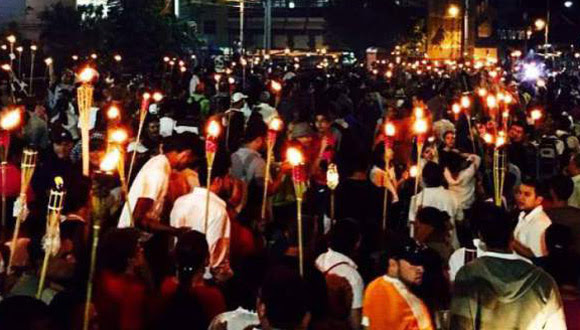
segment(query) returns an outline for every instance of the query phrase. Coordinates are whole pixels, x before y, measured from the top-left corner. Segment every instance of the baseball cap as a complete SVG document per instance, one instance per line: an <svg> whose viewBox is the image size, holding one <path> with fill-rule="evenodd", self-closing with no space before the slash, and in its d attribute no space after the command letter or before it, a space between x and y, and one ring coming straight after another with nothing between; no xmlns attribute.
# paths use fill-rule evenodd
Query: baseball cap
<svg viewBox="0 0 580 330"><path fill-rule="evenodd" d="M67 130L60 126L56 126L51 129L50 136L50 140L54 143L70 142L74 141L73 140L71 133Z"/></svg>
<svg viewBox="0 0 580 330"><path fill-rule="evenodd" d="M244 99L246 99L249 97L243 93L237 92L233 94L232 99L232 103L236 103Z"/></svg>
<svg viewBox="0 0 580 330"><path fill-rule="evenodd" d="M418 245L413 239L407 239L402 242L397 243L393 243L385 252L384 256L386 260L391 259L400 260L404 260L415 266L419 266L425 264L425 251L427 247Z"/></svg>

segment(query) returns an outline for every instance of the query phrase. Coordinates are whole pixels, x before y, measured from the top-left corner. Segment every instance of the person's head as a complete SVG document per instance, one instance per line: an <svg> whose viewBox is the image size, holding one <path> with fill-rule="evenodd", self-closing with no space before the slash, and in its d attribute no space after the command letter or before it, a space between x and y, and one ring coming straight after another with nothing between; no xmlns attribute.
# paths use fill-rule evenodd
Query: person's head
<svg viewBox="0 0 580 330"><path fill-rule="evenodd" d="M552 201L556 203L560 203L567 204L568 199L572 196L574 189L574 184L573 180L569 177L564 175L558 175L551 178L549 182L549 194Z"/></svg>
<svg viewBox="0 0 580 330"><path fill-rule="evenodd" d="M575 176L580 174L580 153L576 153L571 156L567 167L568 172L571 176Z"/></svg>
<svg viewBox="0 0 580 330"><path fill-rule="evenodd" d="M518 122L514 122L510 127L508 134L509 136L510 141L518 143L524 142L523 141L525 137L525 127L523 123Z"/></svg>
<svg viewBox="0 0 580 330"><path fill-rule="evenodd" d="M123 228L121 229L113 229L104 236L102 244L100 246L100 253L98 254L100 258L100 263L103 270L107 270L116 274L129 274L134 272L145 263L143 247L139 241L139 231L133 228Z"/></svg>
<svg viewBox="0 0 580 330"><path fill-rule="evenodd" d="M182 234L179 238L175 248L175 254L178 272L178 276L180 284L189 284L183 282L190 282L192 277L196 274L203 273L204 269L209 263L209 249L205 235L197 231L192 230Z"/></svg>
<svg viewBox="0 0 580 330"><path fill-rule="evenodd" d="M58 159L64 160L68 160L70 158L71 152L73 148L73 139L71 133L67 130L59 126L55 126L51 131L51 140L54 153Z"/></svg>
<svg viewBox="0 0 580 330"><path fill-rule="evenodd" d="M301 145L307 148L312 144L314 132L308 122L299 122L292 125L291 128L290 135L291 139L298 141Z"/></svg>
<svg viewBox="0 0 580 330"><path fill-rule="evenodd" d="M160 123L159 119L156 115L155 117L149 119L147 125L147 134L150 139L155 140L160 138Z"/></svg>
<svg viewBox="0 0 580 330"><path fill-rule="evenodd" d="M293 269L283 266L278 266L269 270L264 280L259 293L257 303L257 311L263 329L282 329L286 330L301 329L307 328L310 318L310 314L308 308L308 298L307 285L297 272Z"/></svg>
<svg viewBox="0 0 580 330"><path fill-rule="evenodd" d="M443 138L444 136L444 141L445 147L452 149L455 148L455 132L450 130L450 131L445 132Z"/></svg>
<svg viewBox="0 0 580 330"><path fill-rule="evenodd" d="M195 155L194 154L192 144L201 143L197 135L189 133L183 133L181 134L175 134L163 140L163 151L167 157L173 169L180 170L187 168L194 160Z"/></svg>
<svg viewBox="0 0 580 330"><path fill-rule="evenodd" d="M423 207L416 213L416 221L414 222L415 234L415 239L424 244L432 234L443 234L450 229L450 217L445 211L441 211L433 207Z"/></svg>
<svg viewBox="0 0 580 330"><path fill-rule="evenodd" d="M466 158L455 152L449 152L445 154L444 160L445 166L451 173L456 175L460 173L462 170L466 168Z"/></svg>
<svg viewBox="0 0 580 330"><path fill-rule="evenodd" d="M474 214L474 225L479 236L489 250L495 250L506 251L510 250L513 236L514 223L505 209L496 206L491 203L483 203L483 204L476 206Z"/></svg>
<svg viewBox="0 0 580 330"><path fill-rule="evenodd" d="M394 244L385 250L385 256L388 266L387 271L387 275L398 279L410 286L416 286L421 284L423 280L424 268L423 263L423 255L422 248L417 245L413 240L407 240L401 244Z"/></svg>
<svg viewBox="0 0 580 330"><path fill-rule="evenodd" d="M91 166L98 168L106 152L106 147L105 136L101 134L92 134L90 138L89 145L89 161Z"/></svg>
<svg viewBox="0 0 580 330"><path fill-rule="evenodd" d="M246 129L244 139L244 145L249 148L258 151L262 150L266 144L265 142L268 129L265 123L261 120L256 120L249 123Z"/></svg>
<svg viewBox="0 0 580 330"><path fill-rule="evenodd" d="M354 220L350 219L344 219L337 222L333 227L331 232L330 243L330 248L335 251L348 256L352 256L357 249L360 243L360 229L358 225Z"/></svg>
<svg viewBox="0 0 580 330"><path fill-rule="evenodd" d="M544 195L545 193L542 186L537 182L532 179L524 179L518 188L516 194L516 202L519 209L523 211L530 211L541 205L544 200Z"/></svg>
<svg viewBox="0 0 580 330"><path fill-rule="evenodd" d="M444 181L443 171L440 165L436 163L432 162L427 162L423 169L422 175L423 181L426 187L438 187L443 185Z"/></svg>
<svg viewBox="0 0 580 330"><path fill-rule="evenodd" d="M316 114L315 121L315 125L317 130L319 134L325 134L329 132L332 122L332 121L328 113L321 112L321 113Z"/></svg>
<svg viewBox="0 0 580 330"><path fill-rule="evenodd" d="M239 92L235 92L237 93L234 93L231 100L232 108L237 109L241 109L244 105L245 101L246 103L247 96Z"/></svg>

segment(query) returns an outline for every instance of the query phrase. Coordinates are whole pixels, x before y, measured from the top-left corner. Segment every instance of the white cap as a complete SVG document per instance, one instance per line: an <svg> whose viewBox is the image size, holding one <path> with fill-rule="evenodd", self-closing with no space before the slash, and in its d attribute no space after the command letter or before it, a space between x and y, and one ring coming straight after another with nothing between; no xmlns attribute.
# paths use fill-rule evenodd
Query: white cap
<svg viewBox="0 0 580 330"><path fill-rule="evenodd" d="M248 97L242 93L238 92L237 92L233 94L231 102L234 103L236 103L244 99L247 99Z"/></svg>

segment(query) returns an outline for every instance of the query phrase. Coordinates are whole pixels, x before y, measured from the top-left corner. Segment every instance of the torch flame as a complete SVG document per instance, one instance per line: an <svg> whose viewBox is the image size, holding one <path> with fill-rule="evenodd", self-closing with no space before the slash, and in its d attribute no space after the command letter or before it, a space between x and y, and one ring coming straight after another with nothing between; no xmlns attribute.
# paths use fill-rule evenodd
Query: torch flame
<svg viewBox="0 0 580 330"><path fill-rule="evenodd" d="M282 86L279 82L275 81L272 81L271 84L272 90L277 93L282 90Z"/></svg>
<svg viewBox="0 0 580 330"><path fill-rule="evenodd" d="M414 124L414 128L415 132L419 135L421 135L427 132L428 128L428 125L426 120L424 119L418 119Z"/></svg>
<svg viewBox="0 0 580 330"><path fill-rule="evenodd" d="M452 105L452 112L457 115L461 112L461 106L457 103L456 103Z"/></svg>
<svg viewBox="0 0 580 330"><path fill-rule="evenodd" d="M498 147L498 148L502 146L506 143L506 140L504 136L498 136L496 140L496 144L495 142L496 147Z"/></svg>
<svg viewBox="0 0 580 330"><path fill-rule="evenodd" d="M121 158L121 155L118 149L111 149L104 157L100 164L100 169L105 172L110 172L114 171L118 164Z"/></svg>
<svg viewBox="0 0 580 330"><path fill-rule="evenodd" d="M151 98L151 94L147 92L143 93L143 97L146 101L147 100Z"/></svg>
<svg viewBox="0 0 580 330"><path fill-rule="evenodd" d="M471 104L471 101L469 97L467 96L463 96L461 99L461 106L464 108L469 108Z"/></svg>
<svg viewBox="0 0 580 330"><path fill-rule="evenodd" d="M414 114L417 119L423 118L424 116L424 109L421 107L416 107L414 110Z"/></svg>
<svg viewBox="0 0 580 330"><path fill-rule="evenodd" d="M271 120L269 125L269 129L273 131L280 131L282 127L283 123L281 119L278 117L276 117Z"/></svg>
<svg viewBox="0 0 580 330"><path fill-rule="evenodd" d="M328 166L328 169L326 175L327 186L332 190L336 189L339 183L339 175L338 170L336 164L332 163Z"/></svg>
<svg viewBox="0 0 580 330"><path fill-rule="evenodd" d="M391 123L387 123L385 126L385 134L390 137L394 136L396 132L396 130L395 125Z"/></svg>
<svg viewBox="0 0 580 330"><path fill-rule="evenodd" d="M0 119L0 127L4 130L10 130L14 128L19 125L21 118L21 114L19 110L18 109L14 109L5 113Z"/></svg>
<svg viewBox="0 0 580 330"><path fill-rule="evenodd" d="M410 178L411 177L416 177L418 173L418 169L416 165L412 165L409 171Z"/></svg>
<svg viewBox="0 0 580 330"><path fill-rule="evenodd" d="M7 38L7 40L8 42L13 44L14 43L16 42L16 37L13 35L9 35Z"/></svg>
<svg viewBox="0 0 580 330"><path fill-rule="evenodd" d="M487 90L484 88L480 88L478 91L478 95L481 97L485 97L487 94Z"/></svg>
<svg viewBox="0 0 580 330"><path fill-rule="evenodd" d="M8 72L11 71L11 66L8 64L3 64L1 67L1 69Z"/></svg>
<svg viewBox="0 0 580 330"><path fill-rule="evenodd" d="M208 124L207 131L207 135L211 137L217 138L219 136L221 128L217 121L213 120Z"/></svg>
<svg viewBox="0 0 580 330"><path fill-rule="evenodd" d="M489 95L487 98L487 106L490 108L495 108L497 105L497 100L495 96L493 95Z"/></svg>
<svg viewBox="0 0 580 330"><path fill-rule="evenodd" d="M154 101L156 102L160 102L163 98L163 94L159 92L154 92L152 96Z"/></svg>
<svg viewBox="0 0 580 330"><path fill-rule="evenodd" d="M292 166L297 166L303 163L304 159L302 154L301 151L294 147L292 147L287 150L286 155L287 160L289 161Z"/></svg>
<svg viewBox="0 0 580 330"><path fill-rule="evenodd" d="M110 133L109 140L112 142L120 144L125 142L128 138L128 134L127 134L126 130L119 128L114 130Z"/></svg>
<svg viewBox="0 0 580 330"><path fill-rule="evenodd" d="M484 141L488 144L494 143L493 142L493 136L489 133L485 133L483 137Z"/></svg>
<svg viewBox="0 0 580 330"><path fill-rule="evenodd" d="M531 117L533 121L536 121L542 118L543 115L541 110L537 109L531 111Z"/></svg>
<svg viewBox="0 0 580 330"><path fill-rule="evenodd" d="M107 111L107 117L110 119L116 119L120 117L120 109L115 105L111 105Z"/></svg>
<svg viewBox="0 0 580 330"><path fill-rule="evenodd" d="M86 67L79 73L79 77L80 81L84 83L88 83L92 81L96 75L98 73L94 69L90 67Z"/></svg>
<svg viewBox="0 0 580 330"><path fill-rule="evenodd" d="M64 185L64 181L62 177L58 176L54 178L54 182L57 189L63 188L61 187Z"/></svg>

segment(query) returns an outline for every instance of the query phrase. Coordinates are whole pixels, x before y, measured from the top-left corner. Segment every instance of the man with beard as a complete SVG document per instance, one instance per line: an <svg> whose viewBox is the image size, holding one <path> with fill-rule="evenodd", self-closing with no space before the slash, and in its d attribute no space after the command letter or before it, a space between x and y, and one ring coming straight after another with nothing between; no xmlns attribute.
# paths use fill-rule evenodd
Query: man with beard
<svg viewBox="0 0 580 330"><path fill-rule="evenodd" d="M386 253L387 265L387 273L370 283L364 294L362 326L366 329L412 329L429 330L434 329L429 312L423 301L416 296L410 291L410 287L422 284L424 270L423 265L423 251L414 241L409 241L401 245L388 249Z"/></svg>

